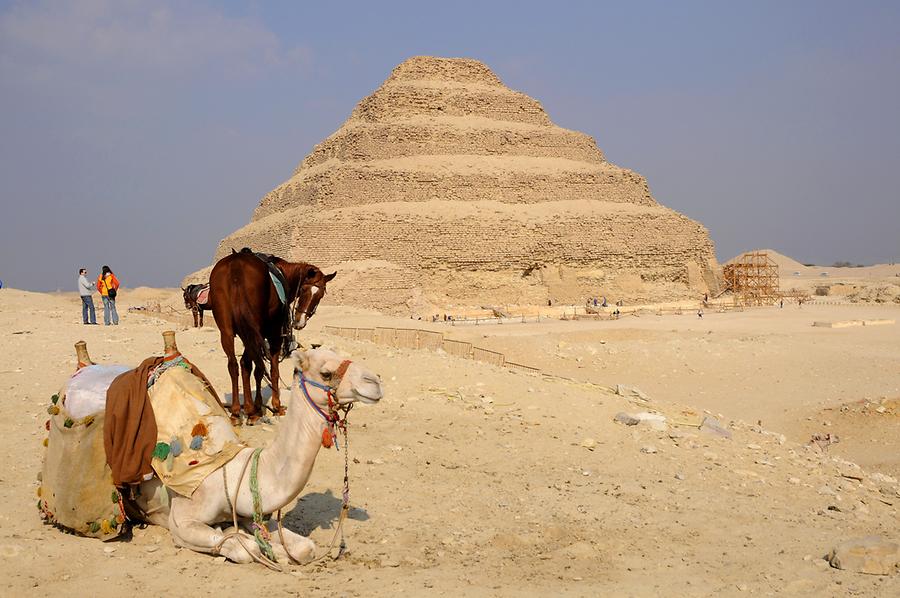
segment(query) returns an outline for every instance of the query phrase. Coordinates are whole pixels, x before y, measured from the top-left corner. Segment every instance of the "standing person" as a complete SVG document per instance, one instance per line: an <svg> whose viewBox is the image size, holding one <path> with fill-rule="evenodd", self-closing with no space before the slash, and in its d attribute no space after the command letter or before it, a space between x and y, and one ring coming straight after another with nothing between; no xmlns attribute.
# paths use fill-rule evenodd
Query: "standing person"
<svg viewBox="0 0 900 598"><path fill-rule="evenodd" d="M82 267L79 271L78 286L79 292L82 302L82 308L83 324L88 325L97 325L96 318L95 308L92 297L92 291L95 287L95 284L87 279L88 270Z"/></svg>
<svg viewBox="0 0 900 598"><path fill-rule="evenodd" d="M116 309L115 302L119 286L119 282L108 265L103 265L101 274L98 278L97 283L98 290L101 294L104 307L104 324L108 326L112 323L114 325L118 325L119 319Z"/></svg>

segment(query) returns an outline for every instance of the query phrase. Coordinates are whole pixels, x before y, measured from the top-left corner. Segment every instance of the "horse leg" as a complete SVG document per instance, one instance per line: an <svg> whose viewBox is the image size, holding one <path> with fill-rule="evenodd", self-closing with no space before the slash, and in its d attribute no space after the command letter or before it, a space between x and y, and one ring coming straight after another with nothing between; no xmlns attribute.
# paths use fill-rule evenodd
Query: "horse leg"
<svg viewBox="0 0 900 598"><path fill-rule="evenodd" d="M254 377L256 385L255 404L256 410L261 414L265 415L265 410L263 405L262 390L262 383L265 372L264 360L259 360L254 365Z"/></svg>
<svg viewBox="0 0 900 598"><path fill-rule="evenodd" d="M220 335L222 347L227 357L228 362L227 366L232 385L231 412L231 421L233 425L240 425L241 421L240 416L241 405L238 390L238 364L235 353L234 337L229 335L223 330Z"/></svg>
<svg viewBox="0 0 900 598"><path fill-rule="evenodd" d="M270 363L271 367L271 373L270 377L272 389L272 397L271 404L276 416L284 416L286 412L282 406L280 401L279 368L281 349L277 348L271 355Z"/></svg>
<svg viewBox="0 0 900 598"><path fill-rule="evenodd" d="M198 327L202 328L203 326L203 314L204 310L198 308L199 318L199 325Z"/></svg>
<svg viewBox="0 0 900 598"><path fill-rule="evenodd" d="M193 325L195 328L198 327L198 308L192 306L191 310L193 318Z"/></svg>
<svg viewBox="0 0 900 598"><path fill-rule="evenodd" d="M241 370L241 377L243 390L244 404L244 409L247 416L247 422L250 426L260 418L252 398L250 378L253 365L253 361L251 355L245 350L240 360Z"/></svg>

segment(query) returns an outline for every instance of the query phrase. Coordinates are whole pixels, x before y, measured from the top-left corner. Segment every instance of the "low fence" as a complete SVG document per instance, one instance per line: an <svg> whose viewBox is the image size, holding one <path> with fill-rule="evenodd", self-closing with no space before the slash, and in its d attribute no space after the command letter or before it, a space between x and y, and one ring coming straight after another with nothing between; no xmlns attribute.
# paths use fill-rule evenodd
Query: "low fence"
<svg viewBox="0 0 900 598"><path fill-rule="evenodd" d="M427 330L383 327L374 328L361 328L330 326L324 326L324 332L349 339L366 341L397 348L436 350L442 350L451 356L478 361L525 372L540 373L538 368L514 362L508 361L503 353L475 346L471 343L445 338L442 333Z"/></svg>

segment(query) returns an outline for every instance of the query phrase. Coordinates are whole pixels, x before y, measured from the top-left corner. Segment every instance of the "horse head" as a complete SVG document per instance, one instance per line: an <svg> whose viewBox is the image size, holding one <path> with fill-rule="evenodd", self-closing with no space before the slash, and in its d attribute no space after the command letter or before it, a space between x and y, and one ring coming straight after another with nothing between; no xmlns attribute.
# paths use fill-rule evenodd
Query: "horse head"
<svg viewBox="0 0 900 598"><path fill-rule="evenodd" d="M336 272L326 275L317 267L310 265L299 282L293 319L293 327L297 330L303 329L309 320L314 314L320 301L325 294L327 282L331 281L336 276Z"/></svg>

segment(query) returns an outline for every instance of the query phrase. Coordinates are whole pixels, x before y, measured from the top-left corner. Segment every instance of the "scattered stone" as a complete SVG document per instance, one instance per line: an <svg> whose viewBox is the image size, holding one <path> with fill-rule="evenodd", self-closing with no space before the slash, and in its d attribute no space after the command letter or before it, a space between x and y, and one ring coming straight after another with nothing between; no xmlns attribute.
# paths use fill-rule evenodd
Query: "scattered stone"
<svg viewBox="0 0 900 598"><path fill-rule="evenodd" d="M710 451L706 451L703 453L703 457L709 460L715 461L718 460L718 454L714 452Z"/></svg>
<svg viewBox="0 0 900 598"><path fill-rule="evenodd" d="M900 564L900 543L889 541L879 536L869 536L867 537L848 540L834 547L829 553L827 558L831 566L838 569L875 575L892 575Z"/></svg>
<svg viewBox="0 0 900 598"><path fill-rule="evenodd" d="M103 552L106 554L111 554L115 552L117 548L110 546L108 546L103 548Z"/></svg>
<svg viewBox="0 0 900 598"><path fill-rule="evenodd" d="M648 401L650 400L647 394L635 387L628 386L623 384L616 384L616 394L620 396L631 397L636 397L644 401Z"/></svg>
<svg viewBox="0 0 900 598"><path fill-rule="evenodd" d="M878 483L878 482L892 484L897 484L899 481L891 476L877 472L873 473L869 476L872 481Z"/></svg>
<svg viewBox="0 0 900 598"><path fill-rule="evenodd" d="M592 438L586 438L581 441L581 446L589 450L594 450L596 446L596 441Z"/></svg>
<svg viewBox="0 0 900 598"><path fill-rule="evenodd" d="M653 454L657 453L657 449L654 446L650 445L646 445L646 446L641 447L640 452L647 454Z"/></svg>
<svg viewBox="0 0 900 598"><path fill-rule="evenodd" d="M614 417L614 421L628 426L633 426L639 424L640 420L634 416L624 412L620 412Z"/></svg>
<svg viewBox="0 0 900 598"><path fill-rule="evenodd" d="M682 481L686 479L686 477L684 474L680 473L676 473L674 477L675 477L675 479Z"/></svg>
<svg viewBox="0 0 900 598"><path fill-rule="evenodd" d="M751 443L752 444L747 444L747 448L753 450L761 450L762 448L760 445Z"/></svg>
<svg viewBox="0 0 900 598"><path fill-rule="evenodd" d="M789 483L795 485L796 485L800 483L800 481L798 478L794 477L790 477L788 480Z"/></svg>
<svg viewBox="0 0 900 598"><path fill-rule="evenodd" d="M227 563L227 558L223 556L220 556L213 559L213 563L216 565L223 565Z"/></svg>
<svg viewBox="0 0 900 598"><path fill-rule="evenodd" d="M824 486L819 487L817 491L818 494L822 495L826 495L833 496L837 494L835 491L826 485L822 485Z"/></svg>
<svg viewBox="0 0 900 598"><path fill-rule="evenodd" d="M160 549L158 545L150 545L144 550L149 553L155 552Z"/></svg>
<svg viewBox="0 0 900 598"><path fill-rule="evenodd" d="M731 439L732 435L731 431L721 425L717 419L708 415L704 417L700 427L701 431L708 434L724 438Z"/></svg>

